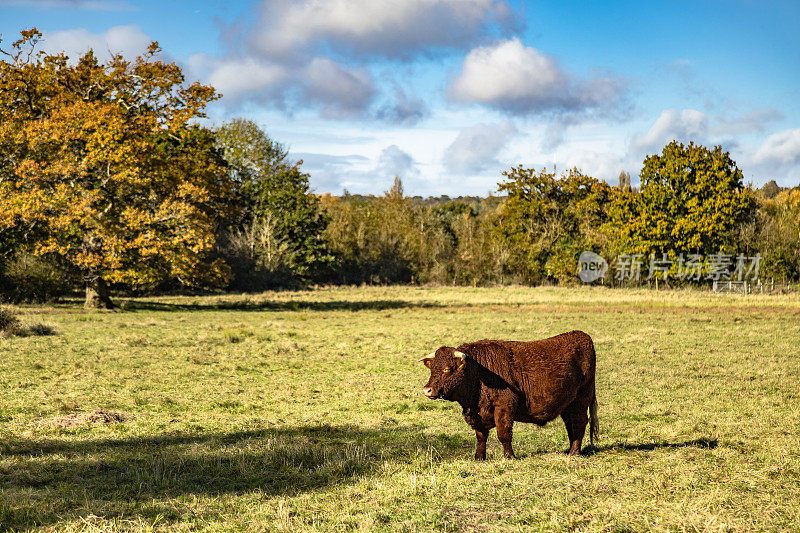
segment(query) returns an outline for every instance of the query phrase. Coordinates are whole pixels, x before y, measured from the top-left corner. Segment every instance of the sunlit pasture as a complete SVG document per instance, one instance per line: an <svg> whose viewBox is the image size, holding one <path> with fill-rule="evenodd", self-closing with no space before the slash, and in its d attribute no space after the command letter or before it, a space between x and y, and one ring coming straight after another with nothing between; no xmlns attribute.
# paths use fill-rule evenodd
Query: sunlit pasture
<svg viewBox="0 0 800 533"><path fill-rule="evenodd" d="M16 308L23 322L50 324L56 335L0 338L0 529L102 530L356 530L451 531L800 530L800 295L722 295L693 291L614 290L598 288L526 288L366 287L224 296L118 299L119 312L85 312L80 302ZM420 393L429 373L417 360L437 347L486 338L533 340L576 329L589 333L595 341L601 438L580 457L566 457L567 433L559 419L542 428L517 423L513 441L519 460L503 460L500 445L492 434L486 463L473 462L475 439L455 403L428 400Z"/></svg>

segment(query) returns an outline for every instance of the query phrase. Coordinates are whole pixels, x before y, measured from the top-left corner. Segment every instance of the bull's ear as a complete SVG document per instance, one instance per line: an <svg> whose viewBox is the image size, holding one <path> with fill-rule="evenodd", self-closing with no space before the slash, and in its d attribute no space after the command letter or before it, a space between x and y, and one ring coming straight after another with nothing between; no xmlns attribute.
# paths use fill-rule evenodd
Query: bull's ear
<svg viewBox="0 0 800 533"><path fill-rule="evenodd" d="M418 362L422 362L426 367L430 368L431 361L435 358L435 352L432 353L418 360Z"/></svg>
<svg viewBox="0 0 800 533"><path fill-rule="evenodd" d="M460 368L464 365L466 361L466 357L464 353L456 350L453 354L454 357L460 359L460 361L458 365L458 368Z"/></svg>

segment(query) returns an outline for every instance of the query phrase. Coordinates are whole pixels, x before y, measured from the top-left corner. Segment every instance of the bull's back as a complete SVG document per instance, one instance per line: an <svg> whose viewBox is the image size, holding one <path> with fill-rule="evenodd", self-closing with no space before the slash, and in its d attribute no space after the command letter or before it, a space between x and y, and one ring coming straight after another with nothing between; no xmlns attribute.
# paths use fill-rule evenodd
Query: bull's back
<svg viewBox="0 0 800 533"><path fill-rule="evenodd" d="M572 331L545 339L533 341L493 341L505 346L514 354L515 364L519 365L520 370L543 379L549 375L576 374L582 377L587 377L593 373L595 362L595 354L592 340L589 335L581 331Z"/></svg>

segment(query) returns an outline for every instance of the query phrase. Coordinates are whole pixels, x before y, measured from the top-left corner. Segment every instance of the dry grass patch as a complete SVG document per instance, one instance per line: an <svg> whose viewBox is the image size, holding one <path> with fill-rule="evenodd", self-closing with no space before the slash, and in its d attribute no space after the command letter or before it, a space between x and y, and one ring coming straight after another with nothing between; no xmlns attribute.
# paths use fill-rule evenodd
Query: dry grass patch
<svg viewBox="0 0 800 533"><path fill-rule="evenodd" d="M134 415L127 413L98 409L87 412L72 413L68 415L41 420L41 424L63 428L70 428L92 424L114 424L123 422L134 417Z"/></svg>

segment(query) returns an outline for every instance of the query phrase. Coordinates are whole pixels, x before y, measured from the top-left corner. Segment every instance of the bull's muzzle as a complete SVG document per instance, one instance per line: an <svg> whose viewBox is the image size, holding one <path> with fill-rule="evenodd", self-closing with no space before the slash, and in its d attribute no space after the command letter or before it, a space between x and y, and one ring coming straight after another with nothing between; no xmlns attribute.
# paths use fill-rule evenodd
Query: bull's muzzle
<svg viewBox="0 0 800 533"><path fill-rule="evenodd" d="M431 387L424 387L422 390L425 395L430 398L434 398L435 396Z"/></svg>

